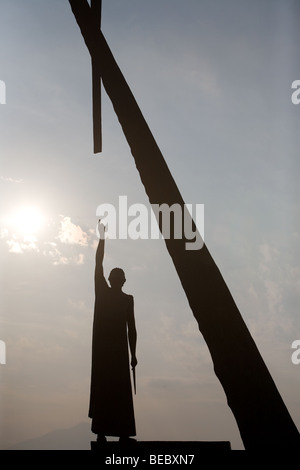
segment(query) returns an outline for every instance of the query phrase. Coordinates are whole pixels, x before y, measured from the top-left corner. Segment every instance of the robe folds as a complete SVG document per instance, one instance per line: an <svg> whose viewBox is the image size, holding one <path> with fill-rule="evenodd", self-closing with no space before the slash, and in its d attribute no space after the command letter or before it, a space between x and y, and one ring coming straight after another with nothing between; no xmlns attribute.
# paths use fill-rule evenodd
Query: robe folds
<svg viewBox="0 0 300 470"><path fill-rule="evenodd" d="M110 436L135 436L136 432L129 361L129 355L128 332L130 328L135 328L133 297L121 291L117 292L112 290L108 285L103 275L103 270L96 271L95 280L95 301L92 346L92 361L89 416L92 420L92 433Z"/></svg>

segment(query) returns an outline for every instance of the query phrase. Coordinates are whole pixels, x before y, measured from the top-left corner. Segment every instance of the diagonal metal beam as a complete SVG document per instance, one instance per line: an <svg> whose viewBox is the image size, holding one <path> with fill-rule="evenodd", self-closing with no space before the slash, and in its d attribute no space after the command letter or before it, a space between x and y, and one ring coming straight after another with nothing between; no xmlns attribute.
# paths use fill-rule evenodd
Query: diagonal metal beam
<svg viewBox="0 0 300 470"><path fill-rule="evenodd" d="M215 373L223 387L229 405L234 415L246 449L259 450L286 450L298 448L300 443L299 433L283 401L269 372L218 268L205 245L198 251L185 250L186 239L165 239L166 246L178 275L192 311L211 354ZM87 0L69 0L72 10L93 60L99 62L103 85L112 103L129 145L139 174L151 204L180 204L184 210L184 202L164 159L126 81L123 76L106 42L102 33L94 22Z"/></svg>

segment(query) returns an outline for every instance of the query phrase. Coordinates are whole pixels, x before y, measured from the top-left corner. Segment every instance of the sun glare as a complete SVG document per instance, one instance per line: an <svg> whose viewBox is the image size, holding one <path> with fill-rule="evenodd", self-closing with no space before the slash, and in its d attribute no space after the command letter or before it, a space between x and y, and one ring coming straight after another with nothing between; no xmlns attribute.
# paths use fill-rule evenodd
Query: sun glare
<svg viewBox="0 0 300 470"><path fill-rule="evenodd" d="M25 206L11 213L8 218L9 224L14 231L25 236L28 235L35 235L39 232L42 227L44 223L44 217L41 211L37 207L31 206Z"/></svg>

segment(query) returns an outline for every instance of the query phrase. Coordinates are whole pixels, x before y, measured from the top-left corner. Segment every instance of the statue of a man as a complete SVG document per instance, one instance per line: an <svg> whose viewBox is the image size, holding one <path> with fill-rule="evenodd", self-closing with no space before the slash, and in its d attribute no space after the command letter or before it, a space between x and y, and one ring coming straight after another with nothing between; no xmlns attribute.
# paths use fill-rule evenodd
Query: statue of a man
<svg viewBox="0 0 300 470"><path fill-rule="evenodd" d="M103 271L103 265L105 238L105 226L99 221L98 225L100 238L96 254L95 283L95 301L92 346L92 361L90 399L89 416L92 420L92 432L96 434L98 443L106 442L106 436L117 436L122 441L133 440L129 438L136 435L129 360L129 349L131 354L131 367L135 368L137 364L136 353L137 334L135 325L133 296L125 294L122 290L123 285L126 281L124 271L119 268L114 268L111 272L108 279L110 287L105 279Z"/></svg>

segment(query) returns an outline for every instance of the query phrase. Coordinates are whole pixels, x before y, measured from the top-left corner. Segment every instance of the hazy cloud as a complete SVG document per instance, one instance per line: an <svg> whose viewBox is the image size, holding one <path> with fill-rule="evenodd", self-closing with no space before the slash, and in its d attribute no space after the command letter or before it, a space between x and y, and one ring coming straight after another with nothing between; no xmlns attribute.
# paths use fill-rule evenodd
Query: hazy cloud
<svg viewBox="0 0 300 470"><path fill-rule="evenodd" d="M81 227L72 223L71 218L62 216L61 224L59 234L57 237L61 242L66 244L86 246L88 245L88 237L87 233L83 231Z"/></svg>
<svg viewBox="0 0 300 470"><path fill-rule="evenodd" d="M17 183L17 184L22 182L24 181L23 179L8 177L4 176L0 176L0 178L3 182L4 181L12 183Z"/></svg>
<svg viewBox="0 0 300 470"><path fill-rule="evenodd" d="M52 224L51 228L45 233L41 234L16 234L9 228L3 226L0 230L0 237L6 244L8 248L8 252L21 255L30 251L38 253L50 259L53 265L69 265L67 264L83 265L87 256L80 251L84 247L89 247L89 237L93 238L91 242L91 248L94 249L94 241L93 233L90 229L87 234L80 226L73 223L70 217L61 216L58 227L56 222Z"/></svg>
<svg viewBox="0 0 300 470"><path fill-rule="evenodd" d="M26 251L34 251L38 252L39 250L38 246L37 245L37 239L36 237L32 235L28 235L23 237L22 241L18 240L17 238L13 236L12 238L7 240L7 244L9 248L9 252L11 253L20 254L24 253Z"/></svg>

